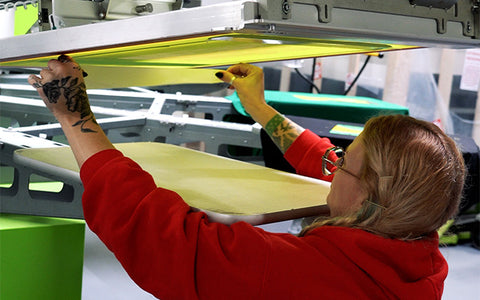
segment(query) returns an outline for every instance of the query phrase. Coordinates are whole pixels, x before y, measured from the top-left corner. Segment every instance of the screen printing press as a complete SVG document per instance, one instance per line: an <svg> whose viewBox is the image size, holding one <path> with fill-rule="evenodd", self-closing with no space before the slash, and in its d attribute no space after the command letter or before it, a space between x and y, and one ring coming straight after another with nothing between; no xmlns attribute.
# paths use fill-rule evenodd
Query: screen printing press
<svg viewBox="0 0 480 300"><path fill-rule="evenodd" d="M255 63L332 56L405 50L426 47L463 49L480 47L480 2L475 0L242 0L202 6L182 5L201 1L157 0L145 5L143 1L129 0L84 1L80 0L44 0L16 1L0 0L0 21L11 20L15 23L0 23L0 210L9 222L19 221L12 214L82 218L81 198L83 189L75 162L58 125L31 87L25 86L27 74L37 73L52 59L63 53L72 56L90 74L86 79L92 110L111 141L121 150L154 175L159 186L175 190L194 208L205 211L212 220L229 224L241 220L255 225L328 213L324 201L330 187L325 182L267 168L257 152L262 150L261 129L257 124L225 121L225 116L237 113L230 99L215 97L167 95L131 87L144 87L197 84L223 85L214 75L216 70L239 62ZM78 224L69 224L77 229L76 278L53 270L50 263L45 269L38 267L40 262L59 261L59 247L71 244L72 234L59 241L53 227L43 228L52 241L39 238L39 242L27 247L22 257L15 247L11 247L12 267L19 275L3 270L10 280L14 296L28 290L38 297L41 286L28 284L42 282L32 278L32 267L38 269L38 278L48 278L49 292L57 293L65 278L72 278L72 299L81 299L83 234ZM8 245L16 246L25 232L33 233L38 226L45 227L47 218L40 217L31 229L19 228ZM296 112L286 111L281 113L296 115L302 105L299 101L312 96L294 95L295 101L274 101L281 108L299 106ZM362 104L350 102L352 111L343 111L344 122L359 114ZM55 245L54 251L47 247L44 258L32 260L31 249ZM177 146L202 143L201 152ZM303 105L303 112L312 112L310 105ZM122 285L115 279L115 291ZM46 270L50 270L52 277L44 276ZM33 241L27 234L25 241ZM190 117L200 113L203 117ZM348 126L347 131L357 130ZM110 289L106 294L115 295Z"/></svg>
<svg viewBox="0 0 480 300"><path fill-rule="evenodd" d="M261 151L262 145L259 124L245 124L223 121L226 117L237 114L234 104L228 98L164 94L141 91L134 92L91 90L90 94L93 112L109 138L134 159L139 158L139 163L158 177L157 185L178 191L193 207L207 211L217 220L228 223L241 219L253 224L259 224L280 221L325 213L325 197L328 192L328 184L320 181L263 167L263 155L239 155L236 148L248 149L250 153ZM0 95L0 108L3 118L18 122L21 126L0 130L2 172L1 203L2 212L77 218L82 218L81 195L83 190L74 159L69 148L57 139L62 136L61 128L30 86L24 84L24 79L14 77L5 83L5 76L0 84L3 93L27 96L31 98ZM369 107L370 114L389 109L393 113L405 113L405 107L386 105L375 99L348 97L329 97L318 95L318 101L305 100L310 107L315 102L318 110L324 110L326 106L335 105L338 118L346 111L359 106ZM216 120L174 116L175 111L207 114ZM202 142L205 153L171 145L189 144L193 142ZM57 181L64 184L54 192L34 189L39 185L48 186ZM302 107L300 99L294 97L296 105L289 108L290 113ZM163 177L157 174L163 168L163 172L179 175ZM297 93L284 93L284 98L302 95ZM272 104L289 102L272 98ZM165 159L161 154L172 156L183 159ZM117 105L106 105L113 96ZM8 168L12 174L8 179ZM249 206L250 201L256 208Z"/></svg>
<svg viewBox="0 0 480 300"><path fill-rule="evenodd" d="M206 153L226 154L230 146L261 149L259 125L223 121L224 116L232 110L232 102L222 98L210 99L193 96L192 100L170 99L158 93L146 92L132 101L122 101L132 96L127 92L114 89L136 86L146 87L177 84L222 84L214 75L216 66L221 68L240 62L252 63L351 54L407 50L423 47L440 47L462 49L478 47L480 43L479 1L463 0L434 1L430 0L371 0L367 1L337 0L271 0L233 1L196 7L182 7L182 1L167 1L159 7L136 7L125 16L116 4L131 4L136 1L115 1L43 0L22 3L12 0L15 11L33 10L25 28L1 39L0 48L0 80L1 114L17 121L19 127L9 128L11 123L2 124L2 143L0 161L11 168L11 184L0 188L2 211L19 211L10 206L14 199L48 198L44 192L29 190L28 183L33 172L49 179L50 167L32 169L31 163L21 165L16 149L62 146L66 142L50 141L52 137L61 135L61 129L31 89L18 88L14 77L37 72L60 54L69 54L90 74L86 78L90 96L97 119L113 142L156 142L178 144L203 141ZM78 177L71 175L66 187L57 192L55 208L44 206L42 201L34 201L23 213L35 211L36 214L81 217L80 205L73 209L65 209L71 202L60 200L69 193L79 199ZM194 107L210 116L206 119L173 116L169 106L187 113ZM6 12L9 5L3 0L0 11ZM241 160L255 160L255 155ZM94 95L101 95L97 102ZM350 112L345 116L357 115ZM6 83L1 80L14 80Z"/></svg>
<svg viewBox="0 0 480 300"><path fill-rule="evenodd" d="M253 224L259 224L316 215L325 213L325 197L328 192L328 185L320 181L285 173L263 167L265 160L262 153L261 128L258 124L229 122L225 121L230 116L247 117L237 110L236 98L210 97L155 93L147 90L138 89L129 92L123 91L89 90L89 96L98 122L106 132L111 141L125 147L128 156L141 158L139 163L156 174L160 169L175 175L178 171L182 182L189 183L182 186L175 182L165 182L173 177L158 177L158 185L179 192L188 190L185 200L194 207L208 212L224 222L230 223L236 220L245 220ZM82 218L81 199L82 188L75 162L68 147L63 147L61 129L31 86L25 84L25 76L6 76L1 79L0 111L3 119L18 122L20 126L0 130L2 173L6 175L5 168L10 168L11 177L3 176L1 183L12 182L0 188L2 212L78 218ZM320 116L326 117L325 112L332 118L345 120L346 112L356 109L362 111L363 121L378 113L409 113L406 108L366 97L346 97L308 94L308 99L303 99L306 93L267 93L267 102L274 106L281 105L280 111L287 113L296 113L301 115L305 112L318 111ZM46 185L53 180L65 183L56 192L32 190L30 183ZM202 142L204 153L166 145L171 144L177 145ZM179 165L172 165L170 160L164 160L152 150L156 148L180 159L175 160ZM212 119L175 116L178 111L184 113L209 115ZM314 190L301 192L289 185L311 186ZM248 206L249 201L258 206L256 210ZM184 155L198 159L190 159L186 165ZM36 180L32 174L37 174L45 178ZM241 180L245 186L238 185L234 178ZM264 181L276 183L271 187ZM220 186L224 191L216 192ZM238 202L231 202L239 196ZM155 170L149 169L155 164Z"/></svg>

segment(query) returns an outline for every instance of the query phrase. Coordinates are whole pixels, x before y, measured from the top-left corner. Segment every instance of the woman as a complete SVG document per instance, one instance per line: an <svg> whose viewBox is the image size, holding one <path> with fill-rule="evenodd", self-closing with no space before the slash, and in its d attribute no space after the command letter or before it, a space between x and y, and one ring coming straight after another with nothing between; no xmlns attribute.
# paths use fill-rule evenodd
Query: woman
<svg viewBox="0 0 480 300"><path fill-rule="evenodd" d="M38 77L32 75L29 80L61 124L81 169L81 177L84 184L83 207L86 222L115 255L135 282L145 290L162 299L382 299L399 298L440 299L447 270L446 262L438 250L438 237L435 230L454 215L460 199L464 176L463 160L453 141L432 125L407 117L397 116L375 118L367 123L363 132L349 147L346 152L286 119L265 103L263 96L263 73L259 68L244 64L236 65L216 75L236 89L247 112L264 127L299 173L333 181L328 199L331 217L317 222L304 230L300 236L270 233L242 222L228 226L211 222L204 213L194 212L175 192L156 187L150 175L114 148L96 122L88 104L81 68L68 57L60 55L59 60L51 60Z"/></svg>
<svg viewBox="0 0 480 300"><path fill-rule="evenodd" d="M358 227L386 237L407 240L420 238L424 235L435 231L456 213L461 197L464 182L465 170L463 159L453 140L447 136L435 125L409 117L397 115L373 118L366 123L363 132L349 147L349 159L342 160L341 172L335 175L327 201L333 218L310 226L306 231L323 224L327 224ZM263 96L263 74L260 68L244 64L239 64L228 69L229 73L217 73L217 76L234 85L245 109L254 119L261 124L287 158L295 163L294 168L303 175L329 180L324 176L332 173L320 166L319 154L328 150L323 148L316 150L312 158L308 152L303 159L308 163L300 164L294 162L300 158L291 158L287 150L294 140L303 133L304 129L282 116L266 103ZM309 139L321 141L315 137L307 137ZM335 201L342 198L340 204Z"/></svg>

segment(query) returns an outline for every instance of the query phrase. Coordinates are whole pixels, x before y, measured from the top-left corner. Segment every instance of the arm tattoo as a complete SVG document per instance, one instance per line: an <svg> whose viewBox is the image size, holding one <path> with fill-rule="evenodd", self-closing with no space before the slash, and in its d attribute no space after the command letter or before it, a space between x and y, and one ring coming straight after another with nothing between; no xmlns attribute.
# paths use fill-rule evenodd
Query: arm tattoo
<svg viewBox="0 0 480 300"><path fill-rule="evenodd" d="M80 113L80 120L73 124L72 127L80 126L81 132L97 132L89 128L85 128L85 124L89 121L92 121L95 125L97 123L90 108L86 91L86 87L84 83L78 83L78 78L72 78L70 75L60 80L52 80L51 82L45 83L42 87L45 95L50 103L57 103L60 97L63 96L66 100L66 104L68 111Z"/></svg>
<svg viewBox="0 0 480 300"><path fill-rule="evenodd" d="M295 123L291 122L283 117L281 114L277 114L266 124L265 129L266 131L280 150L284 153L290 147L294 140L298 137L300 133Z"/></svg>
<svg viewBox="0 0 480 300"><path fill-rule="evenodd" d="M282 115L278 114L276 114L273 118L269 120L265 127L266 132L271 136L273 133L277 128L285 119Z"/></svg>

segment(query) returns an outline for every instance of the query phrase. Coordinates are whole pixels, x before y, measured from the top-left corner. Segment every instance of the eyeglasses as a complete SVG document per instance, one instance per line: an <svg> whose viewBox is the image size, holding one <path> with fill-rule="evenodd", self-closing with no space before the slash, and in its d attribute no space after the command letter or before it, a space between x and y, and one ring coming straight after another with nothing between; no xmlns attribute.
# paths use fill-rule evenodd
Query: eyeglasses
<svg viewBox="0 0 480 300"><path fill-rule="evenodd" d="M341 147L332 147L328 149L327 149L323 156L322 157L322 173L326 176L334 174L338 169L339 169L358 179L360 179L358 176L349 171L344 168L343 168L345 153L344 149ZM338 158L334 161L330 160L329 157L333 151L337 157Z"/></svg>
<svg viewBox="0 0 480 300"><path fill-rule="evenodd" d="M335 173L339 169L356 178L360 180L360 177L356 175L344 168L343 168L345 153L344 149L341 147L332 147L327 149L325 153L322 157L322 173L327 176ZM386 207L377 203L369 199L365 201L371 204L375 207L386 209ZM337 156L337 160L333 161L328 158L332 152ZM384 176L387 177L394 178L391 176Z"/></svg>

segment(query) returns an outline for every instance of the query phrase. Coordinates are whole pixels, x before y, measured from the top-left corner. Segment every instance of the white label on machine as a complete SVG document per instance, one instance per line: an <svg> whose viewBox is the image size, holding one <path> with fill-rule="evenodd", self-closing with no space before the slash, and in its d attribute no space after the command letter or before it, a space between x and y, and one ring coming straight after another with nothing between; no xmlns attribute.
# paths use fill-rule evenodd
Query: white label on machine
<svg viewBox="0 0 480 300"><path fill-rule="evenodd" d="M470 91L474 91L474 92L478 91L478 87L480 79L480 49L470 49L466 51L464 65L462 75L460 86L460 89Z"/></svg>

